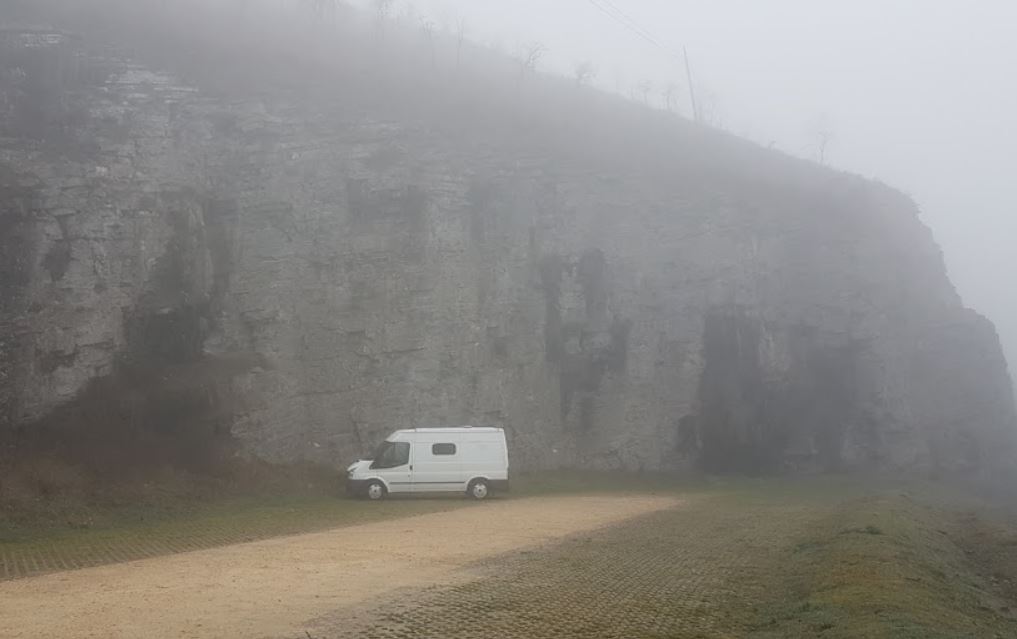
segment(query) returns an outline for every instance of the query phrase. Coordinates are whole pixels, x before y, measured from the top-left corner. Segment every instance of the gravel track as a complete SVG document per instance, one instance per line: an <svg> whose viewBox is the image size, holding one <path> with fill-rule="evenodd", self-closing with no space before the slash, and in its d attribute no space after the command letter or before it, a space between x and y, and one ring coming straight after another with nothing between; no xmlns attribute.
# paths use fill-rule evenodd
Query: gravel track
<svg viewBox="0 0 1017 639"><path fill-rule="evenodd" d="M342 608L304 628L315 639L363 638L368 639L717 639L749 636L760 621L759 614L783 590L778 568L795 542L829 516L835 507L814 502L797 504L790 500L749 503L712 496L692 499L686 507L661 510L610 527L572 536L561 543L511 553L470 567L474 578L421 591L412 589L390 594L372 610ZM286 635L290 639L308 635Z"/></svg>

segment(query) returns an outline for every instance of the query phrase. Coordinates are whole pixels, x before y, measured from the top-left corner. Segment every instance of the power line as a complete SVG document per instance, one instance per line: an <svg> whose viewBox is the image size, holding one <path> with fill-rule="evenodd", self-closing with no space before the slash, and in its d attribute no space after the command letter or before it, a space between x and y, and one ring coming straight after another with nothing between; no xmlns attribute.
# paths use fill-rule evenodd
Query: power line
<svg viewBox="0 0 1017 639"><path fill-rule="evenodd" d="M617 22L635 34L655 47L659 48L663 48L659 41L651 34L641 26L629 15L628 15L609 0L591 0L594 5L610 18Z"/></svg>
<svg viewBox="0 0 1017 639"><path fill-rule="evenodd" d="M601 4L601 0L587 0L591 5L610 19L649 43L656 47L660 47L659 42L649 34L617 11L617 7L611 7L606 4Z"/></svg>
<svg viewBox="0 0 1017 639"><path fill-rule="evenodd" d="M586 0L593 6L610 19L617 23L637 36L672 57L678 58L679 56L664 45L646 29L642 27L632 18L610 0Z"/></svg>
<svg viewBox="0 0 1017 639"><path fill-rule="evenodd" d="M693 82L691 67L688 56L687 49L683 47L683 53L679 54L671 50L663 44L647 30L639 25L635 20L621 9L611 0L586 0L593 6L606 16L612 20L663 52L669 57L679 60L684 59L694 121L700 120Z"/></svg>
<svg viewBox="0 0 1017 639"><path fill-rule="evenodd" d="M660 43L659 39L652 35L650 31L639 25L637 21L620 8L611 0L598 0L612 10L635 29L641 32L654 42L655 42L658 47L667 52L668 48Z"/></svg>

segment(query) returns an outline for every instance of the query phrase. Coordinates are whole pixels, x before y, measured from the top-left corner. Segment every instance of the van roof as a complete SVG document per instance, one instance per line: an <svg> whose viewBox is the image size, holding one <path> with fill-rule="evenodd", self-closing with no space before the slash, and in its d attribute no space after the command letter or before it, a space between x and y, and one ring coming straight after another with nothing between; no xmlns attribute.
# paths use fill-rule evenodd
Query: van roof
<svg viewBox="0 0 1017 639"><path fill-rule="evenodd" d="M503 432L503 428L491 427L484 427L463 426L459 427L442 427L424 428L404 429L396 431L396 433L488 433L498 433Z"/></svg>

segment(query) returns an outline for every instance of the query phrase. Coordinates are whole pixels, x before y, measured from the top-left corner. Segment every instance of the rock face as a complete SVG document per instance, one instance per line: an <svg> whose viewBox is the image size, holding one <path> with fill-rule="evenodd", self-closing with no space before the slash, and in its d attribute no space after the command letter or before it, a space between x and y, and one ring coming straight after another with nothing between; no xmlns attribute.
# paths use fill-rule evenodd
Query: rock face
<svg viewBox="0 0 1017 639"><path fill-rule="evenodd" d="M465 123L468 105L444 120L408 96L366 107L373 98L271 85L210 91L185 71L91 33L8 24L0 34L0 436L15 453L56 444L66 453L113 460L126 449L190 463L236 452L276 461L342 462L365 451L394 428L469 423L507 427L517 466L756 471L856 468L961 471L1008 463L1014 458L1017 422L1006 364L990 323L964 308L948 280L939 250L912 203L891 189L766 151L728 136L598 98L598 110L579 122L518 107Z"/></svg>

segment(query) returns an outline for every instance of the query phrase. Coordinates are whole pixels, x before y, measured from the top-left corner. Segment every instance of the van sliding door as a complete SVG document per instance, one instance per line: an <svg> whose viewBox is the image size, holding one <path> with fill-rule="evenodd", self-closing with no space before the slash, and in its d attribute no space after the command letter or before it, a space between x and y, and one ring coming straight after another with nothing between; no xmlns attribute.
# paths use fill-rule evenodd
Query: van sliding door
<svg viewBox="0 0 1017 639"><path fill-rule="evenodd" d="M461 452L459 442L433 439L435 440L417 442L414 446L414 492L445 492L465 490L465 486L461 470Z"/></svg>

